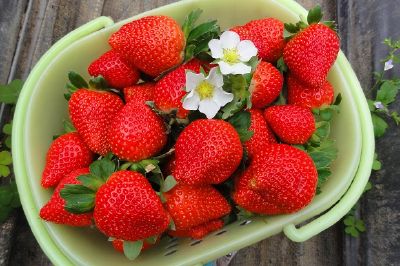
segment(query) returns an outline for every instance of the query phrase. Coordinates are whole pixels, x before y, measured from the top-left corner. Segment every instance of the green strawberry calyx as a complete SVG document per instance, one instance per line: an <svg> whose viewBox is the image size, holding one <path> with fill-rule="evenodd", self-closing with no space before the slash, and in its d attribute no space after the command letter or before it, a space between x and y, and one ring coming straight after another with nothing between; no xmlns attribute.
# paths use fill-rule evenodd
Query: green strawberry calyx
<svg viewBox="0 0 400 266"><path fill-rule="evenodd" d="M287 40L291 38L297 34L299 32L307 28L309 25L321 23L332 29L333 31L337 32L335 21L321 21L322 17L323 17L323 13L320 6L316 5L315 7L309 10L308 14L306 19L300 17L301 19L300 21L294 24L295 23L285 23L284 26L285 31L284 32L284 36Z"/></svg>
<svg viewBox="0 0 400 266"><path fill-rule="evenodd" d="M109 158L105 157L100 160L95 161L89 166L90 172L89 174L81 175L77 178L82 184L66 184L60 192L61 197L66 201L65 206L65 210L71 213L78 214L90 212L93 210L94 206L95 195L98 189L107 181L111 174L116 171L116 167L114 162Z"/></svg>

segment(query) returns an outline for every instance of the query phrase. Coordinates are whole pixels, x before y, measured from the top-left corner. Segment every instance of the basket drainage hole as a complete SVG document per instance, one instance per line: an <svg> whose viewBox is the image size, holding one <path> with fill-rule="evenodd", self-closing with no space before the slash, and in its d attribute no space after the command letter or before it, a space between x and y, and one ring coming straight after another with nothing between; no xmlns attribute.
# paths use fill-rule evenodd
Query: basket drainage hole
<svg viewBox="0 0 400 266"><path fill-rule="evenodd" d="M242 226L246 225L252 222L251 220L247 220L242 222L238 225Z"/></svg>
<svg viewBox="0 0 400 266"><path fill-rule="evenodd" d="M201 240L197 240L193 242L189 245L191 246L194 246L199 244L203 241Z"/></svg>
<svg viewBox="0 0 400 266"><path fill-rule="evenodd" d="M166 247L165 249L167 249L167 250L175 247L179 245L178 243L172 243L172 244Z"/></svg>
<svg viewBox="0 0 400 266"><path fill-rule="evenodd" d="M164 256L168 256L173 254L177 252L177 250L174 250L170 251L164 254Z"/></svg>
<svg viewBox="0 0 400 266"><path fill-rule="evenodd" d="M227 232L226 230L223 230L215 234L216 236L221 235Z"/></svg>

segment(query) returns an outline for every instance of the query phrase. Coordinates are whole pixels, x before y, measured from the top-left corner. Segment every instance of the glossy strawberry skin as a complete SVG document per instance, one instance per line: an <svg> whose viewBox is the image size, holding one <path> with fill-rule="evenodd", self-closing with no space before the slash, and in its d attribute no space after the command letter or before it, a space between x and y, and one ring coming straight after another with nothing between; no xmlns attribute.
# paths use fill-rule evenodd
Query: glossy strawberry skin
<svg viewBox="0 0 400 266"><path fill-rule="evenodd" d="M200 225L204 225L211 221L218 219L230 213L231 208L226 200L216 189L209 185L207 186L193 186L178 184L170 191L164 193L166 200L165 207L174 222L175 226L177 230L190 230Z"/></svg>
<svg viewBox="0 0 400 266"><path fill-rule="evenodd" d="M325 83L329 70L335 61L339 51L340 43L337 33L325 25L321 24L312 24L304 30L300 32L288 42L284 50L283 57L285 62L289 69L291 74L304 83L309 86L316 87L320 87Z"/></svg>
<svg viewBox="0 0 400 266"><path fill-rule="evenodd" d="M111 92L101 91L86 89L80 89L73 93L69 102L69 111L70 117L74 126L85 142L92 151L98 154L104 155L111 150L108 142L108 133L111 121L112 121L115 115L124 105L121 99L115 94Z"/></svg>
<svg viewBox="0 0 400 266"><path fill-rule="evenodd" d="M249 140L244 143L244 147L246 148L249 159L250 159L260 150L264 149L264 147L271 144L276 142L274 135L267 124L264 118L262 110L257 109L249 109L251 123L249 129L251 131L253 131L253 136Z"/></svg>
<svg viewBox="0 0 400 266"><path fill-rule="evenodd" d="M184 109L182 106L182 99L186 94L184 88L186 84L186 71L192 71L196 73L200 73L201 62L197 59L193 59L187 63L182 65L169 73L157 82L154 91L154 102L157 108L163 111L168 113L174 109L178 109L177 118L186 118L190 111Z"/></svg>
<svg viewBox="0 0 400 266"><path fill-rule="evenodd" d="M310 203L315 194L318 178L317 170L312 159L306 152L291 146L284 144L275 144L267 147L256 155L253 160L251 165L253 176L250 180L249 184L250 188L262 194L268 201L272 203L280 209L280 213L290 213L298 211Z"/></svg>
<svg viewBox="0 0 400 266"><path fill-rule="evenodd" d="M264 60L268 62L274 63L281 57L286 43L285 42L283 33L284 31L284 24L280 21L276 19L272 18L265 18L263 19L253 20L242 26L235 27L231 29L239 34L241 40L251 40L254 44L258 50L258 56Z"/></svg>
<svg viewBox="0 0 400 266"><path fill-rule="evenodd" d="M169 218L159 198L145 177L137 172L128 171L124 170L113 173L105 184L98 189L95 199L94 216L95 223L99 230L109 237L131 241L143 240L149 237L163 233L167 229L169 222Z"/></svg>
<svg viewBox="0 0 400 266"><path fill-rule="evenodd" d="M234 172L239 165L243 155L243 150L238 133L230 124L222 120L206 119L200 119L193 122L186 127L177 139L175 146L175 166L173 170L173 175L177 181L188 185L217 184L223 182Z"/></svg>
<svg viewBox="0 0 400 266"><path fill-rule="evenodd" d="M113 153L121 159L134 162L151 157L159 152L163 148L167 141L166 129L162 120L157 114L150 109L150 107L141 103L129 102L118 113L114 118L109 134L109 142Z"/></svg>
<svg viewBox="0 0 400 266"><path fill-rule="evenodd" d="M88 69L89 74L94 77L101 75L107 81L108 85L114 88L120 89L136 84L139 79L139 71L134 67L129 64L120 54L113 50L110 50L91 63Z"/></svg>
<svg viewBox="0 0 400 266"><path fill-rule="evenodd" d="M155 83L149 82L145 83L142 83L128 87L127 87L123 89L124 97L126 103L133 101L144 103L148 101L153 101L154 97L154 91Z"/></svg>
<svg viewBox="0 0 400 266"><path fill-rule="evenodd" d="M41 185L45 188L54 187L63 179L65 175L79 168L88 167L93 160L93 154L84 142L79 134L75 132L71 132L63 135L54 140L49 149L46 156L46 161L45 168L42 174Z"/></svg>
<svg viewBox="0 0 400 266"><path fill-rule="evenodd" d="M218 219L193 227L191 229L185 230L175 230L177 231L170 230L169 229L168 234L175 237L190 237L194 239L201 239L212 232L216 231L220 229L224 226L224 222L220 219Z"/></svg>
<svg viewBox="0 0 400 266"><path fill-rule="evenodd" d="M252 107L257 108L263 108L271 103L276 100L280 93L282 89L283 83L283 77L281 73L271 64L267 62L261 61L258 65L253 75L251 83L250 88Z"/></svg>
<svg viewBox="0 0 400 266"><path fill-rule="evenodd" d="M319 108L324 105L328 105L332 104L334 97L334 88L327 80L323 85L319 87L312 87L305 85L294 77L289 74L287 79L288 95L288 103L305 107L312 109L315 108Z"/></svg>
<svg viewBox="0 0 400 266"><path fill-rule="evenodd" d="M305 144L309 139L315 131L315 120L313 115L309 108L304 107L295 105L277 105L267 108L264 112L264 116L268 124L276 135L284 142L290 144Z"/></svg>
<svg viewBox="0 0 400 266"><path fill-rule="evenodd" d="M163 72L181 63L183 59L183 53L185 46L185 41L184 34L181 29L179 24L171 18L166 16L148 16L128 23L124 25L110 37L109 42L110 46L126 57L129 62L148 75L155 77L159 75Z"/></svg>
<svg viewBox="0 0 400 266"><path fill-rule="evenodd" d="M76 214L69 213L65 209L65 201L60 195L60 191L64 188L65 184L80 184L80 181L76 179L81 175L88 174L89 172L89 168L82 168L73 171L65 176L60 182L57 186L52 196L48 202L41 208L40 213L40 217L45 220L51 222L59 224L63 224L73 226L90 226L92 223L92 213Z"/></svg>

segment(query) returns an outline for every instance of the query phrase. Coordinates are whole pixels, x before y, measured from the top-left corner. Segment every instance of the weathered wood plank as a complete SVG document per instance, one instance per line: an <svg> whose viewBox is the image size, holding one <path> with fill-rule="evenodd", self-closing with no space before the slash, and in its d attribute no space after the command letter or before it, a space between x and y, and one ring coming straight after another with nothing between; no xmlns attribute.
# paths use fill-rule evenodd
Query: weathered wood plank
<svg viewBox="0 0 400 266"><path fill-rule="evenodd" d="M400 149L399 129L390 121L390 128L387 134L376 142L377 151L383 161L383 170L372 175L371 179L374 184L374 188L366 194L361 202L359 214L366 223L367 231L358 239L346 237L345 242L344 259L345 265L398 265L400 258L399 252L400 248L400 208L398 202L400 195L400 186L398 180L400 169L398 165L398 156ZM372 72L381 70L383 66L380 61L385 57L387 50L382 43L383 39L387 37L398 39L400 35L400 30L397 26L400 17L399 0L385 1L366 1L344 0L338 3L338 17L342 42L342 47L353 67L367 95L375 95L370 86L374 83ZM399 73L398 69L394 69L388 72L388 77ZM398 102L394 108L399 112L400 106Z"/></svg>

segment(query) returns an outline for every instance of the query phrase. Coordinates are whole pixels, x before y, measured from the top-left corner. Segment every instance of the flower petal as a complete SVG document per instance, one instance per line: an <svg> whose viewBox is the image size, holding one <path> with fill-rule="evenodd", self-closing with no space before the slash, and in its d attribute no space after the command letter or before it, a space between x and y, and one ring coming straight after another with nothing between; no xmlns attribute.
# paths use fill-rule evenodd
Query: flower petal
<svg viewBox="0 0 400 266"><path fill-rule="evenodd" d="M391 59L385 62L384 71L386 71L392 69L394 67L393 62L393 60Z"/></svg>
<svg viewBox="0 0 400 266"><path fill-rule="evenodd" d="M233 69L233 65L227 63L223 61L219 61L218 64L220 68L221 73L224 75L232 74Z"/></svg>
<svg viewBox="0 0 400 266"><path fill-rule="evenodd" d="M214 90L213 99L214 101L221 107L225 105L233 100L234 96L232 93L229 93L225 91L221 88L217 88Z"/></svg>
<svg viewBox="0 0 400 266"><path fill-rule="evenodd" d="M182 104L182 107L187 110L197 110L199 106L200 99L197 93L193 90L186 96Z"/></svg>
<svg viewBox="0 0 400 266"><path fill-rule="evenodd" d="M231 65L231 73L234 74L246 74L251 72L251 67L243 63L236 63L238 64Z"/></svg>
<svg viewBox="0 0 400 266"><path fill-rule="evenodd" d="M211 56L216 59L218 58L222 58L223 56L223 50L221 45L221 41L217 39L213 39L209 41L208 45L210 49L211 53Z"/></svg>
<svg viewBox="0 0 400 266"><path fill-rule="evenodd" d="M213 118L217 113L219 111L220 107L216 102L211 99L206 99L199 102L199 110L200 112L205 114L207 117L209 119Z"/></svg>
<svg viewBox="0 0 400 266"><path fill-rule="evenodd" d="M187 92L191 92L193 90L197 87L199 83L205 79L204 75L201 73L198 74L191 71L187 71L186 74L186 90Z"/></svg>
<svg viewBox="0 0 400 266"><path fill-rule="evenodd" d="M253 42L249 40L244 40L239 43L237 47L240 58L239 58L242 62L246 62L249 61L252 57L257 55L258 50L255 46Z"/></svg>
<svg viewBox="0 0 400 266"><path fill-rule="evenodd" d="M219 73L218 68L219 67L215 67L211 69L207 78L205 79L211 84L215 86L213 87L222 87L224 83L223 80L223 76Z"/></svg>
<svg viewBox="0 0 400 266"><path fill-rule="evenodd" d="M230 31L225 31L220 37L221 45L223 49L231 49L236 48L240 41L240 37L239 36L236 32Z"/></svg>

